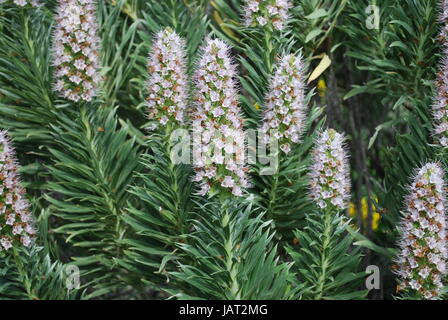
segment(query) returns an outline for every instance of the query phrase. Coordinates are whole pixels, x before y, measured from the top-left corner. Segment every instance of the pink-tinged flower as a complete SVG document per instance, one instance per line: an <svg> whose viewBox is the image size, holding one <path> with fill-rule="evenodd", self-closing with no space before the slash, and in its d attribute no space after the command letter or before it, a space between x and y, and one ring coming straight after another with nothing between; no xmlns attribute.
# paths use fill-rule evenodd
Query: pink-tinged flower
<svg viewBox="0 0 448 320"><path fill-rule="evenodd" d="M304 129L307 107L305 103L305 88L304 65L301 56L289 55L280 58L274 74L270 80L269 89L266 99L266 104L264 114L264 121L261 130L264 134L266 144L269 139L269 136L273 134L278 140L280 148L284 153L289 153L293 145L299 142Z"/></svg>
<svg viewBox="0 0 448 320"><path fill-rule="evenodd" d="M276 30L280 30L284 29L288 19L288 12L292 5L291 0L245 0L246 5L244 9L245 15L245 22L246 26L259 26L263 27L269 24Z"/></svg>
<svg viewBox="0 0 448 320"><path fill-rule="evenodd" d="M156 120L157 125L162 125L163 127L182 124L184 121L188 100L188 81L186 69L186 48L185 41L181 38L173 31L167 28L157 34L154 41L153 48L148 60L148 65L149 79L147 84L148 90L147 104L149 108L149 118Z"/></svg>
<svg viewBox="0 0 448 320"><path fill-rule="evenodd" d="M312 163L309 174L310 182L310 196L321 209L330 208L334 208L342 210L346 209L350 198L350 173L348 159L345 144L345 139L344 135L337 132L333 129L327 129L318 136L315 142L315 146L312 152Z"/></svg>
<svg viewBox="0 0 448 320"><path fill-rule="evenodd" d="M98 35L98 26L96 20L96 6L94 0L59 0L53 43L53 65L55 68L54 76L55 80L54 90L61 96L72 101L91 101L98 93L98 86L102 79L100 72L100 59L99 55L100 45L100 39Z"/></svg>
<svg viewBox="0 0 448 320"><path fill-rule="evenodd" d="M16 159L15 152L13 148L6 132L0 130L0 251L9 249L13 246L23 245L27 247L31 245L32 241L35 237L36 232L34 226L34 221L29 209L30 205L26 197L26 190L21 186L20 179L18 172L18 164Z"/></svg>
<svg viewBox="0 0 448 320"><path fill-rule="evenodd" d="M399 277L398 290L413 291L423 299L437 299L443 286L442 282L447 270L447 252L445 202L444 188L445 184L443 179L444 173L439 163L427 163L417 171L412 183L409 187L409 191L406 201L406 210L403 214L400 227L401 233L399 244L400 251L395 261L397 267L394 271Z"/></svg>
<svg viewBox="0 0 448 320"><path fill-rule="evenodd" d="M196 107L192 115L192 123L194 138L193 154L196 173L195 181L199 182L201 189L200 194L204 195L210 192L221 191L229 191L235 196L243 196L243 190L250 185L247 177L245 163L245 136L243 128L243 121L237 99L237 93L235 80L236 76L236 71L229 55L230 47L221 40L208 40L202 49L202 55L198 62L195 78L196 91L195 98Z"/></svg>

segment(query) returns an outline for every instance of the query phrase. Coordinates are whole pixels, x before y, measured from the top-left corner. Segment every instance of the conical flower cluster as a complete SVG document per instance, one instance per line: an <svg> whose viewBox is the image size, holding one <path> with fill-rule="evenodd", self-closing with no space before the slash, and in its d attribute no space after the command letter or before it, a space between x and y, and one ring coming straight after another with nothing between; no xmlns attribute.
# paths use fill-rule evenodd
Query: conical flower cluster
<svg viewBox="0 0 448 320"><path fill-rule="evenodd" d="M327 129L319 135L315 142L315 146L312 153L312 164L310 170L310 196L321 209L328 208L336 208L342 210L346 209L350 198L350 182L348 156L345 147L345 139L344 135L337 132L333 129Z"/></svg>
<svg viewBox="0 0 448 320"><path fill-rule="evenodd" d="M402 219L401 226L402 235L399 242L400 252L396 261L398 267L395 271L400 278L398 290L407 289L413 290L426 299L433 299L438 296L443 285L442 280L447 271L447 243L444 186L443 171L438 163L428 163L418 170L413 182L409 188L409 194L406 200L406 211Z"/></svg>
<svg viewBox="0 0 448 320"><path fill-rule="evenodd" d="M59 4L56 19L56 28L54 33L53 46L53 64L55 68L54 78L55 78L54 90L61 96L72 101L90 101L97 95L98 85L101 80L100 69L100 59L99 55L100 39L98 36L98 26L96 20L96 8L94 0L59 0Z"/></svg>
<svg viewBox="0 0 448 320"><path fill-rule="evenodd" d="M249 183L246 175L245 160L245 138L241 113L237 100L237 93L235 81L236 74L235 67L232 63L229 54L230 49L222 40L206 40L206 44L202 49L202 56L199 61L195 75L196 94L195 96L196 108L193 114L192 122L194 137L194 162L196 173L195 179L201 186L200 194L205 195L210 191L227 190L236 196L242 196L244 188L248 187Z"/></svg>
<svg viewBox="0 0 448 320"><path fill-rule="evenodd" d="M154 41L153 48L148 61L149 80L147 85L149 90L147 101L149 109L149 118L156 120L156 125L168 126L170 124L183 124L188 98L188 81L186 69L186 49L185 41L181 38L173 31L169 29L165 29L157 34Z"/></svg>
<svg viewBox="0 0 448 320"><path fill-rule="evenodd" d="M448 147L448 57L448 1L444 0L441 5L440 21L443 25L440 37L443 46L442 59L436 83L436 87L437 93L432 106L434 123L433 122L435 136L438 143L444 147Z"/></svg>
<svg viewBox="0 0 448 320"><path fill-rule="evenodd" d="M301 56L287 55L281 58L273 76L270 81L270 88L266 100L266 109L264 115L264 123L261 130L265 135L265 137L273 136L278 140L280 148L284 153L289 153L291 149L292 144L298 143L303 130L306 116L305 91L304 64Z"/></svg>
<svg viewBox="0 0 448 320"><path fill-rule="evenodd" d="M12 147L9 139L5 131L0 131L0 251L9 249L14 246L23 245L29 247L36 233L33 224L32 214L29 210L30 205L26 198L26 194L25 189L21 186L18 171L18 165L15 156L15 152Z"/></svg>
<svg viewBox="0 0 448 320"><path fill-rule="evenodd" d="M284 29L288 19L288 12L292 5L291 0L246 0L246 3L244 11L245 13L245 22L246 26L265 26L271 24L275 30L280 30Z"/></svg>

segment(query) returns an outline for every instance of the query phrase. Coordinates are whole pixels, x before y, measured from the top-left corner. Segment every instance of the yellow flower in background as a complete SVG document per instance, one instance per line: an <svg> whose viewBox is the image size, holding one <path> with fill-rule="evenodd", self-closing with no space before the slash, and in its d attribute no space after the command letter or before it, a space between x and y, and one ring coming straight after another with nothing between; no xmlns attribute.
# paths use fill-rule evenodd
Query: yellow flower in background
<svg viewBox="0 0 448 320"><path fill-rule="evenodd" d="M373 199L372 206L372 230L375 231L378 229L380 218L381 220L381 215L375 210L377 209L374 203L378 201L376 195ZM366 224L368 215L368 204L367 197L363 197L361 200L361 215L364 225ZM354 217L358 215L356 211L356 207L354 203L350 201L349 209L349 213L350 217Z"/></svg>
<svg viewBox="0 0 448 320"><path fill-rule="evenodd" d="M325 97L326 93L326 89L327 89L326 83L324 79L320 79L318 82L317 87L318 91L318 95L321 97Z"/></svg>

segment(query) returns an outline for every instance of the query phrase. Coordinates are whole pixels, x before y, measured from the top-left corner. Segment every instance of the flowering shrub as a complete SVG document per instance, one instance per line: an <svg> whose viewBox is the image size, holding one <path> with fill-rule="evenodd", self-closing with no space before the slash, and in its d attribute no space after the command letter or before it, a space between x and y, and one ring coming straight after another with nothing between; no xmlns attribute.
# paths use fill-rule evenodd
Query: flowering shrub
<svg viewBox="0 0 448 320"><path fill-rule="evenodd" d="M298 143L304 128L306 116L305 93L304 94L305 84L304 66L301 56L287 55L279 58L279 62L274 75L270 81L270 89L266 99L266 108L264 114L264 123L261 129L264 134L268 137L272 134L278 141L281 150L286 154L290 152L292 145Z"/></svg>
<svg viewBox="0 0 448 320"><path fill-rule="evenodd" d="M53 37L53 64L55 68L54 76L55 80L54 89L63 97L72 101L90 101L97 95L98 87L101 77L99 71L100 61L99 54L100 40L98 36L98 27L96 19L95 0L79 0L75 1L67 0L65 1L59 1L58 12L56 19L56 26Z"/></svg>
<svg viewBox="0 0 448 320"><path fill-rule="evenodd" d="M448 0L335 1L331 0L181 0L157 1L108 0L0 0L0 299L211 299L246 300L447 299L446 187L444 182L448 163L448 39Z"/></svg>

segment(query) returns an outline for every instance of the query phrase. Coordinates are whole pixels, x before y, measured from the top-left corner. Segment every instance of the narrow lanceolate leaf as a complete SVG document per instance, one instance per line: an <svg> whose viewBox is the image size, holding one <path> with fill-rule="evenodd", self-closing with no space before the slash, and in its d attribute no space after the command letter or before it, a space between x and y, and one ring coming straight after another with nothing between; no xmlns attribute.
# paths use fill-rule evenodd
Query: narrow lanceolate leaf
<svg viewBox="0 0 448 320"><path fill-rule="evenodd" d="M295 298L309 300L341 300L364 299L367 294L367 290L363 289L363 281L366 274L360 271L361 254L359 247L353 248L354 236L345 230L348 223L342 214L326 212L326 214L318 213L307 215L307 226L302 230L295 230L295 244L288 247L287 250L294 262L292 270L297 273L296 284L297 290Z"/></svg>
<svg viewBox="0 0 448 320"><path fill-rule="evenodd" d="M61 115L59 122L52 127L56 146L50 149L54 163L48 168L52 180L48 182L46 198L50 203L50 210L57 219L54 231L72 246L74 260L86 274L85 281L92 281L92 285L100 294L109 292L120 286L120 282L124 280L120 277L114 261L122 256L122 249L117 244L122 238L127 228L121 219L129 198L127 187L132 181L134 171L138 165L137 151L133 141L129 139L125 130L118 128L115 112L109 109L87 110L82 107L80 114Z"/></svg>
<svg viewBox="0 0 448 320"><path fill-rule="evenodd" d="M194 214L195 205L192 198L193 190L193 183L190 178L192 171L191 166L186 164L174 164L171 160L171 150L169 141L165 140L163 135L153 134L148 139L149 150L141 156L142 170L136 174L135 183L130 189L130 193L139 201L130 206L127 213L122 217L124 221L134 233L121 241L127 246L123 258L117 261L129 270L144 283L156 284L164 287L169 286L174 286L174 282L168 273L177 269L174 261L182 261L184 255L178 250L177 242L185 242L186 237L191 231L191 219Z"/></svg>

